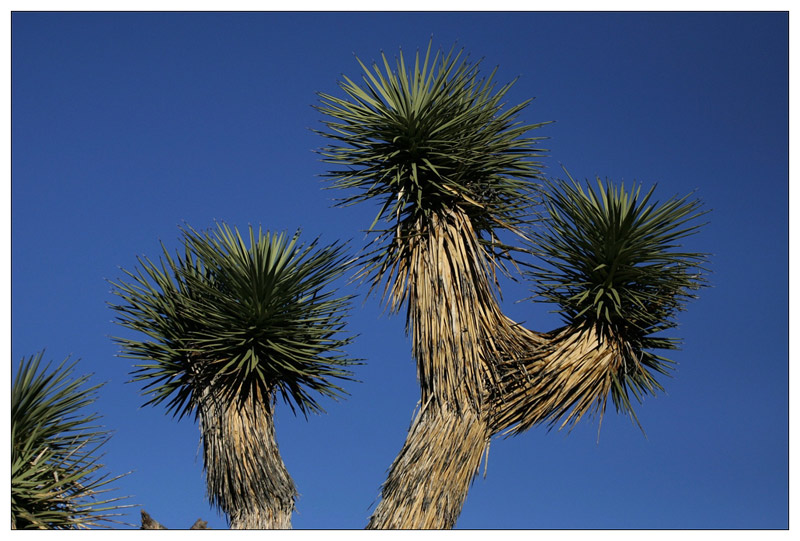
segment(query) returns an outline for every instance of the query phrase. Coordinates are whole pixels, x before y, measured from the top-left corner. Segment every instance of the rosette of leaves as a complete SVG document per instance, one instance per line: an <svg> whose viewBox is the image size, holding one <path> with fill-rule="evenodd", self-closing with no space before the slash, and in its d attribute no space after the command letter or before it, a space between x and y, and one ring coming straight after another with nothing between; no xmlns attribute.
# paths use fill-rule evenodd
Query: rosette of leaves
<svg viewBox="0 0 800 541"><path fill-rule="evenodd" d="M595 372L597 362L589 361L570 374L578 391L555 410L556 417L564 414L569 406L578 406L567 417L569 422L579 419L592 403L604 409L608 390L617 409L636 419L631 396L640 401L643 396L663 389L653 374L668 374L673 362L655 351L679 348L679 339L663 334L676 326L675 316L705 283L703 266L707 261L707 254L684 251L681 242L704 225L696 220L704 214L699 201L687 195L660 202L653 201L654 187L645 192L635 182L630 188L598 179L596 188L581 185L569 177L569 181L551 181L545 202L545 218L533 239L533 251L545 261L527 273L540 300L557 304L567 327L552 334L558 347L567 352L577 346L586 349L583 340L575 340L576 334L594 343L588 350L610 359L603 371ZM583 383L586 378L598 379L593 384ZM522 432L526 427L524 423L515 430ZM574 346L564 347L569 340ZM596 397L591 394L602 388Z"/></svg>
<svg viewBox="0 0 800 541"><path fill-rule="evenodd" d="M418 51L411 70L400 53L393 69L385 55L381 54L382 66L375 62L369 67L357 58L363 72L360 83L345 76L339 84L346 97L319 93L318 110L329 117L324 122L328 130L317 132L332 141L319 151L325 162L335 167L324 175L333 180L332 187L350 191L338 204L348 205L368 200L377 202L380 208L368 230L377 233L374 250L362 270L376 284L383 279L401 280L408 261L408 238L422 234L439 218L454 210L466 214L489 260L500 262L508 258L511 248L499 240L496 231L504 229L517 232L529 222L537 188L531 180L540 178L541 137L530 137L528 132L547 123L524 124L517 117L530 101L505 108L504 100L514 81L498 88L494 80L496 69L486 78L480 78L479 62L472 63L453 47L446 55L440 50L431 57L430 42L422 60Z"/></svg>
<svg viewBox="0 0 800 541"><path fill-rule="evenodd" d="M183 250L172 256L165 247L159 263L140 257L141 270L125 271L129 280L112 284L123 303L112 305L121 325L143 334L144 338L117 338L123 356L137 360L133 381L142 383L150 405L165 402L168 410L179 417L192 412L200 419L209 498L225 512L234 528L287 528L297 491L277 452L272 417L274 399L279 395L295 412L323 412L317 396L337 398L346 394L336 381L353 379L347 367L356 363L343 350L353 339L343 331L351 297L338 295L332 285L350 266L343 244L319 245L319 238L302 245L298 236L249 230L249 245L236 230L222 224L214 232L183 231Z"/></svg>
<svg viewBox="0 0 800 541"><path fill-rule="evenodd" d="M120 516L119 510L131 506L118 503L125 497L111 497L112 483L123 476L110 477L102 471L100 448L110 439L110 433L98 424L100 416L85 409L95 402L98 391L104 384L88 386L89 375L73 376L76 363L66 359L52 369L50 364L42 365L43 352L20 361L11 387L11 517L12 529L79 529L120 523L114 517Z"/></svg>

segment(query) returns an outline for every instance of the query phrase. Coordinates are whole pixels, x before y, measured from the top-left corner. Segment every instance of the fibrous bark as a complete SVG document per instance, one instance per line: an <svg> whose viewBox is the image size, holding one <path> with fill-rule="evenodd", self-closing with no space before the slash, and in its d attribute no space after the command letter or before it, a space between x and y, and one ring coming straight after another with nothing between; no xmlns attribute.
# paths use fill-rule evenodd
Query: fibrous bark
<svg viewBox="0 0 800 541"><path fill-rule="evenodd" d="M418 222L413 230L396 236L399 264L388 272L393 279L387 286L393 310L408 302L407 323L411 336L421 390L421 408L383 486L382 499L369 521L367 528L453 528L469 489L493 434L521 432L542 421L564 418L564 424L574 423L590 410L602 412L612 385L612 375L620 370L625 344L604 330L588 325L568 326L544 335L527 329L502 314L490 282L490 265L466 214L457 211L445 211L427 223Z"/></svg>
<svg viewBox="0 0 800 541"><path fill-rule="evenodd" d="M518 434L545 420L553 424L561 421L560 428L577 423L586 413L597 413L602 417L615 377L623 370L644 371L642 364L628 362L634 357L628 344L606 328L585 323L566 326L541 336L543 341L520 358L508 361L501 370L502 380L494 399L492 426L493 433Z"/></svg>
<svg viewBox="0 0 800 541"><path fill-rule="evenodd" d="M200 415L208 493L211 501L227 514L232 529L291 529L291 517L297 492L294 483L281 458L275 438L273 415L270 398L262 398L256 391L249 393L245 399L224 400L209 390L201 400Z"/></svg>
<svg viewBox="0 0 800 541"><path fill-rule="evenodd" d="M417 222L414 228L395 238L398 265L387 272L394 280L387 286L392 308L396 310L407 301L407 324L411 334L421 390L421 408L382 488L382 499L368 523L368 528L452 528L459 514L473 478L477 472L493 431L491 398L498 383L498 365L509 347L519 336L510 329L516 325L501 313L489 281L489 266L468 217L460 211L444 211L430 220ZM528 344L537 337L532 334L516 347Z"/></svg>
<svg viewBox="0 0 800 541"><path fill-rule="evenodd" d="M446 405L430 404L418 412L403 448L392 465L383 489L383 499L370 519L367 528L396 529L437 529L452 528L455 524L474 476L478 470L489 439L487 423L470 410L457 414Z"/></svg>

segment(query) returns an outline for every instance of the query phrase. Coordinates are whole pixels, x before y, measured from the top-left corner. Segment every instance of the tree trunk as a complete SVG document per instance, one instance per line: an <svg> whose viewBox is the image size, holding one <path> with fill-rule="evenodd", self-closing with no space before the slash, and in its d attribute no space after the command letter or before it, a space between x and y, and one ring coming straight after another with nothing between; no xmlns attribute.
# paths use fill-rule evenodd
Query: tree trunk
<svg viewBox="0 0 800 541"><path fill-rule="evenodd" d="M201 401L200 414L208 492L211 501L227 514L232 529L289 529L297 491L281 458L275 438L274 423L270 399L253 390L245 399L223 400L219 395L208 390Z"/></svg>
<svg viewBox="0 0 800 541"><path fill-rule="evenodd" d="M368 524L368 528L453 528L490 437L500 432L519 433L545 420L574 423L591 410L603 412L614 378L623 366L623 349L627 346L605 330L586 325L568 326L547 334L532 332L503 315L490 283L490 266L466 215L457 209L418 224L395 238L396 250L406 258L391 271L393 280L388 289L393 312L408 302L407 320L420 382L422 406L382 488L382 499ZM641 366L628 366L626 370L643 370Z"/></svg>
<svg viewBox="0 0 800 541"><path fill-rule="evenodd" d="M460 513L470 485L477 471L489 440L488 424L470 412L459 414L447 406L428 405L419 412L410 430L404 446L392 465L387 479L382 488L382 499L369 521L367 529L448 529L454 526Z"/></svg>
<svg viewBox="0 0 800 541"><path fill-rule="evenodd" d="M462 211L444 211L441 216L433 216L429 222L421 220L410 231L395 238L396 248L404 257L393 273L389 294L393 311L398 311L403 303L408 303L407 323L412 337L413 355L416 359L422 406L409 432L404 446L392 465L387 479L382 488L382 499L368 524L367 528L452 528L458 517L491 435L489 390L497 377L495 365L500 357L497 350L505 336L495 336L500 326L510 321L501 314L488 279L489 267L467 216Z"/></svg>

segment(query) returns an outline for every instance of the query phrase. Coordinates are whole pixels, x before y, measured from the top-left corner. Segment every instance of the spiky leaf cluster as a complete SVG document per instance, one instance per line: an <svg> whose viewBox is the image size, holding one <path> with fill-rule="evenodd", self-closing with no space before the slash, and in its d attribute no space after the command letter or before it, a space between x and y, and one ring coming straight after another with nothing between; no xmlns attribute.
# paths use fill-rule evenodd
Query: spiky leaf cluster
<svg viewBox="0 0 800 541"><path fill-rule="evenodd" d="M396 231L401 236L416 233L420 223L429 223L430 215L458 207L469 216L477 234L491 254L499 253L494 230L505 228L513 230L529 221L535 193L532 179L540 178L540 165L535 159L543 155L537 145L542 137L526 137L527 132L543 124L526 125L516 119L530 101L505 109L503 100L514 81L497 89L494 80L495 70L486 78L479 78L479 62L471 63L453 48L447 55L440 51L432 56L430 43L422 61L416 53L413 70L409 70L401 52L393 68L382 53L382 67L375 63L369 68L359 60L363 73L360 85L345 76L340 85L347 97L341 98L321 93L318 110L331 118L323 122L329 130L317 132L333 141L320 150L324 161L337 167L325 175L333 180L333 186L354 192L340 202L344 205L375 199L381 206L369 230L385 233L383 240L391 239ZM374 262L393 257L392 245L384 245L376 250ZM382 219L394 227L388 231L375 226Z"/></svg>
<svg viewBox="0 0 800 541"><path fill-rule="evenodd" d="M249 246L237 231L221 223L214 232L183 231L183 251L171 256L165 247L158 264L146 258L139 258L141 269L125 272L129 280L114 283L114 293L124 301L111 307L118 312L117 323L144 334L148 338L116 338L125 357L141 360L134 372L134 381L141 381L152 405L168 399L168 410L181 416L193 410L210 385L214 395L245 400L253 391L263 398L278 393L293 408L298 407L302 413L322 411L315 395L338 396L344 392L333 379L350 379L352 373L344 368L355 363L342 350L353 338L343 333L350 297L338 295L329 286L349 268L342 243L319 247L319 239L301 245L298 232L293 236L249 229Z"/></svg>
<svg viewBox="0 0 800 541"><path fill-rule="evenodd" d="M702 267L706 261L705 254L681 251L680 241L697 230L702 224L696 221L704 212L699 201L685 197L674 197L662 203L651 202L655 186L645 193L634 183L629 190L598 178L596 190L587 183L585 189L570 177L569 181L552 181L545 202L547 216L534 238L534 250L548 264L536 267L529 275L535 284L535 293L544 300L558 304L565 320L571 324L596 326L604 333L624 342L626 351L624 362L612 391L615 404L632 413L628 396L629 389L638 397L643 393L662 389L648 371L633 369L638 363L665 375L672 362L651 350L678 348L678 340L660 333L676 326L674 316L704 283Z"/></svg>
<svg viewBox="0 0 800 541"><path fill-rule="evenodd" d="M77 361L69 363L67 358L51 370L50 365L42 366L43 352L20 361L11 389L11 507L12 529L59 529L86 528L117 522L118 510L129 506L118 503L124 498L108 496L110 484L121 476L111 478L102 472L99 449L110 437L110 433L97 424L99 415L85 411L96 399L96 391L103 385L87 386L89 375L73 377L73 370Z"/></svg>

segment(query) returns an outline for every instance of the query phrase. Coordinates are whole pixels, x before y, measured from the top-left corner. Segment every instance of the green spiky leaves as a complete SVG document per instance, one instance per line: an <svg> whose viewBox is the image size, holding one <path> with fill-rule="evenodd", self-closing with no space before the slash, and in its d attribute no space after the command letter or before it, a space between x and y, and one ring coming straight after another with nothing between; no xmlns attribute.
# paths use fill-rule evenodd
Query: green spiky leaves
<svg viewBox="0 0 800 541"><path fill-rule="evenodd" d="M306 245L299 243L299 233L293 236L250 230L248 246L237 231L223 224L212 233L201 233L191 229L183 231L183 252L171 257L165 248L160 264L140 258L141 269L134 272L125 271L130 281L114 283L114 292L125 302L112 306L118 313L119 324L145 334L148 339L118 338L123 356L144 361L136 366L134 381L145 382L145 392L150 395L148 405L168 400L168 410L181 416L193 410L204 392L212 388L217 395L245 400L253 391L266 398L276 392L293 408L298 407L302 413L321 411L315 395L338 396L344 392L333 379L350 379L351 373L344 367L355 364L342 350L353 338L343 334L350 297L338 296L328 287L347 270L349 264L342 244L319 247L318 238Z"/></svg>
<svg viewBox="0 0 800 541"><path fill-rule="evenodd" d="M127 506L117 503L124 498L107 496L111 484L121 476L111 478L101 472L99 448L110 438L110 433L96 424L100 416L85 411L96 400L96 391L103 385L87 386L88 376L72 377L76 362L65 360L52 369L50 365L42 366L43 352L20 362L12 385L11 396L11 507L12 529L42 529L85 528L116 522L117 511Z"/></svg>
<svg viewBox="0 0 800 541"><path fill-rule="evenodd" d="M535 235L537 252L551 265L551 269L540 268L532 274L539 286L537 292L547 300L559 304L563 313L570 322L583 318L648 334L668 327L672 316L702 283L699 271L705 259L704 254L688 253L673 250L681 245L676 242L699 229L700 225L689 223L702 214L699 201L684 198L670 200L660 205L650 203L654 188L642 195L640 186L634 185L629 191L598 179L597 191L588 185L586 191L576 182L555 181L545 203L549 212L541 231Z"/></svg>
<svg viewBox="0 0 800 541"><path fill-rule="evenodd" d="M368 67L359 60L364 73L360 84L346 77L339 85L347 97L342 98L320 93L321 104L316 108L329 117L325 122L328 130L317 132L333 141L320 151L325 162L337 167L326 175L333 180L333 187L353 191L341 204L349 204L372 199L382 205L369 230L382 231L375 226L382 219L393 228L386 234L412 235L435 214L458 207L469 216L479 237L488 244L496 240L491 233L498 228L512 229L528 221L534 200L532 179L540 178L540 164L535 160L542 155L537 145L542 137L526 137L527 133L543 124L525 125L516 119L528 102L505 109L502 101L514 82L495 88L494 70L488 78L479 78L479 63L471 63L459 52L437 53L431 58L430 43L423 59L417 54L411 71L400 53L394 69L382 54L382 67L377 64ZM378 257L392 257L387 250Z"/></svg>
<svg viewBox="0 0 800 541"><path fill-rule="evenodd" d="M635 183L630 189L597 179L596 190L587 184L585 189L570 177L570 181L552 181L546 203L547 212L542 229L534 236L534 251L547 262L530 273L537 295L546 301L557 303L566 321L575 326L588 325L599 329L602 334L624 340L626 352L612 391L615 404L632 413L628 396L629 389L639 398L640 392L652 392L661 388L642 366L667 374L671 361L653 353L653 349L676 349L678 342L659 333L675 326L674 316L705 282L702 274L707 255L681 251L681 240L697 231L701 224L696 221L705 212L700 209L700 202L688 197L672 198L662 203L651 202L654 188L645 193Z"/></svg>

